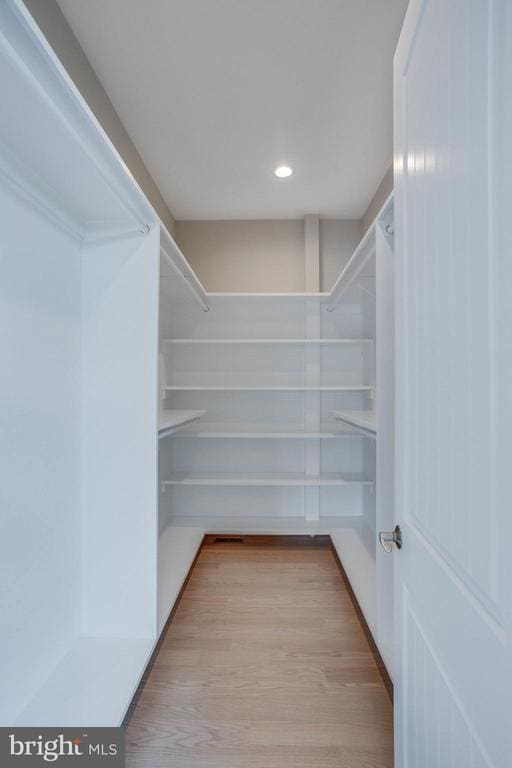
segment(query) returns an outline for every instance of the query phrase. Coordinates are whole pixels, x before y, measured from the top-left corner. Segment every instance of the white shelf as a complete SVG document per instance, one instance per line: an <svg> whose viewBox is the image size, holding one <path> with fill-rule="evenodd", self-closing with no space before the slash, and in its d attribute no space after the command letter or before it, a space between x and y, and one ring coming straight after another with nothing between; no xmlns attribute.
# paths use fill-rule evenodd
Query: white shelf
<svg viewBox="0 0 512 768"><path fill-rule="evenodd" d="M258 292L208 292L207 295L210 303L217 304L248 302L253 303L264 303L270 301L303 302L307 300L317 300L319 301L330 300L331 296L331 292L294 292L278 293L268 292L264 293Z"/></svg>
<svg viewBox="0 0 512 768"><path fill-rule="evenodd" d="M168 527L161 533L158 543L158 635L162 631L181 589L200 546L204 535L204 528L192 526L181 530Z"/></svg>
<svg viewBox="0 0 512 768"><path fill-rule="evenodd" d="M286 472L282 473L243 473L239 474L233 473L205 472L175 472L168 479L163 481L163 486L232 486L243 487L260 486L267 487L276 486L280 487L295 486L335 486L358 485L373 485L373 481L358 473L327 473L316 475L308 475L301 473Z"/></svg>
<svg viewBox="0 0 512 768"><path fill-rule="evenodd" d="M265 345L299 345L314 344L327 345L331 344L348 345L369 344L373 344L373 339L367 338L264 338L217 338L168 338L162 340L164 344L175 345Z"/></svg>
<svg viewBox="0 0 512 768"><path fill-rule="evenodd" d="M326 534L343 529L358 529L361 523L361 516L345 516L327 517L316 520L307 520L303 517L295 516L268 517L260 516L177 516L170 515L170 527L166 530L177 531L183 528L199 529L205 533L230 534L246 533L263 534L299 534L312 535L321 533Z"/></svg>
<svg viewBox="0 0 512 768"><path fill-rule="evenodd" d="M152 638L98 637L78 637L15 722L17 726L60 727L117 726L121 724L155 646L156 640ZM162 534L158 543L158 634L163 627L176 600L204 536L205 527L199 522L182 528L168 527Z"/></svg>
<svg viewBox="0 0 512 768"><path fill-rule="evenodd" d="M116 726L120 725L141 678L156 641L150 638L79 637L17 720L16 725L21 726L55 727Z"/></svg>
<svg viewBox="0 0 512 768"><path fill-rule="evenodd" d="M372 410L334 410L333 414L337 420L341 421L375 435L377 427L376 422L376 413Z"/></svg>
<svg viewBox="0 0 512 768"><path fill-rule="evenodd" d="M373 540L373 551L370 551L367 545L368 532L364 528L364 522L361 517L358 525L341 529L333 530L331 534L332 542L342 563L368 625L374 637L376 636L377 618L377 570L375 554L375 534Z"/></svg>
<svg viewBox="0 0 512 768"><path fill-rule="evenodd" d="M186 424L197 420L207 412L204 410L176 410L168 409L160 416L158 430L159 438L171 433L176 429Z"/></svg>
<svg viewBox="0 0 512 768"><path fill-rule="evenodd" d="M313 392L318 391L373 391L374 387L366 385L307 386L301 385L173 385L163 387L163 391L263 391L309 391Z"/></svg>
<svg viewBox="0 0 512 768"><path fill-rule="evenodd" d="M239 423L221 422L192 425L183 429L176 433L175 438L225 439L331 439L357 437L362 437L357 430L334 423L321 425L320 431L306 431L302 425L271 423Z"/></svg>

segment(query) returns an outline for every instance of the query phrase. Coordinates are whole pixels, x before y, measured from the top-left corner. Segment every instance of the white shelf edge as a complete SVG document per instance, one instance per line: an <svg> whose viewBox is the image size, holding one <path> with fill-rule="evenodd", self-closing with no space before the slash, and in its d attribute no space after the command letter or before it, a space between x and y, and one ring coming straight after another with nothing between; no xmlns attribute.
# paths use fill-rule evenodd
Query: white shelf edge
<svg viewBox="0 0 512 768"><path fill-rule="evenodd" d="M283 292L285 293L270 292L207 292L208 298L213 301L218 300L261 300L265 301L271 299L287 300L326 299L330 297L330 292Z"/></svg>
<svg viewBox="0 0 512 768"><path fill-rule="evenodd" d="M164 338L161 343L172 345L207 345L211 344L218 345L271 345L275 344L292 345L317 344L323 345L336 344L346 345L373 344L375 340L368 338L315 338L311 339L305 338L265 338L257 338L253 339L249 338L227 338L223 339L209 338Z"/></svg>
<svg viewBox="0 0 512 768"><path fill-rule="evenodd" d="M315 440L355 438L361 438L361 433L355 430L351 431L342 431L338 432L330 431L311 432L303 431L249 431L209 430L187 431L187 429L176 432L175 438L200 439L280 439Z"/></svg>
<svg viewBox="0 0 512 768"><path fill-rule="evenodd" d="M184 528L200 528L204 533L225 534L275 533L284 534L302 533L308 535L321 533L329 535L334 530L359 528L361 521L361 516L351 515L319 518L319 520L307 520L302 516L267 516L250 517L234 516L171 516L169 518L169 527L174 531Z"/></svg>
<svg viewBox="0 0 512 768"><path fill-rule="evenodd" d="M365 385L320 386L273 385L254 385L172 385L168 385L162 388L165 391L313 391L373 391L376 387Z"/></svg>
<svg viewBox="0 0 512 768"><path fill-rule="evenodd" d="M177 599L192 564L201 545L204 535L204 528L196 526L192 526L182 531L171 530L168 526L161 533L158 540L158 570L157 625L158 635L160 635L167 621L171 611Z"/></svg>
<svg viewBox="0 0 512 768"><path fill-rule="evenodd" d="M351 477L349 473L326 473L318 475L307 475L303 473L266 473L252 474L248 473L238 474L208 472L176 472L167 479L162 481L162 486L199 486L264 487L279 487L338 486L342 487L355 485L362 486L373 486L373 481L365 478L357 477Z"/></svg>
<svg viewBox="0 0 512 768"><path fill-rule="evenodd" d="M334 547L342 563L362 611L375 640L377 639L376 631L377 623L377 569L375 557L370 554L357 530L351 530L347 528L343 530L333 530L330 535Z"/></svg>

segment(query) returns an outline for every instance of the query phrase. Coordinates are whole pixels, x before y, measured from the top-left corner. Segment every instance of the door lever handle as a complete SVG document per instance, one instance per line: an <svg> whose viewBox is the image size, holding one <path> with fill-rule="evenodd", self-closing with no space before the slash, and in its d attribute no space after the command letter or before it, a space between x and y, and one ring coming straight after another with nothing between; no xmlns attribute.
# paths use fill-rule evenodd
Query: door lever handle
<svg viewBox="0 0 512 768"><path fill-rule="evenodd" d="M402 533L398 524L393 531L389 532L379 532L379 541L384 550L389 554L392 550L394 545L398 549L402 549Z"/></svg>

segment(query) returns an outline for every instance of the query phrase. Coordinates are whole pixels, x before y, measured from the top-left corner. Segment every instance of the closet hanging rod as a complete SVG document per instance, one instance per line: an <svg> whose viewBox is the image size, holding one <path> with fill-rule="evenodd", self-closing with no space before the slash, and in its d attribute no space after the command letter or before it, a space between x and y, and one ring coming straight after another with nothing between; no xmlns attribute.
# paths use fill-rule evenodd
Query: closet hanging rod
<svg viewBox="0 0 512 768"><path fill-rule="evenodd" d="M202 288L201 284L197 280L198 286L194 280L195 274L190 270L186 269L187 264L185 259L175 244L170 240L171 245L175 246L174 250L179 254L180 260L184 262L183 266L178 265L165 249L160 244L160 252L167 263L200 304L204 312L209 312L210 308L203 297L201 290Z"/></svg>
<svg viewBox="0 0 512 768"><path fill-rule="evenodd" d="M376 298L376 294L373 292L367 289L363 284L359 283L357 283L359 289L368 295L372 298Z"/></svg>
<svg viewBox="0 0 512 768"><path fill-rule="evenodd" d="M388 219L393 216L393 203L394 195L392 191L369 227L330 291L329 300L326 308L328 312L332 312L346 290L359 280L365 277L362 273L365 267L375 252L375 234L377 225L387 221L386 232L389 236L394 232L393 221Z"/></svg>
<svg viewBox="0 0 512 768"><path fill-rule="evenodd" d="M343 294L348 288L356 282L375 251L375 231L373 225L367 232L354 252L331 290L330 301L327 307L327 311L332 312Z"/></svg>

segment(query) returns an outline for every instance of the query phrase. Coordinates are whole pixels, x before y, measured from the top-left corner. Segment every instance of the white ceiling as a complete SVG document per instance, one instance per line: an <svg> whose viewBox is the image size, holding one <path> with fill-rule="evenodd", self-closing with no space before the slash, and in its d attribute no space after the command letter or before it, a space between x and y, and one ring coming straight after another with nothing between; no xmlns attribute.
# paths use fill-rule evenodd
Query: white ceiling
<svg viewBox="0 0 512 768"><path fill-rule="evenodd" d="M392 158L392 56L408 0L86 0L57 0L176 219L295 218L314 212L326 217L361 218ZM283 163L294 167L293 177L282 180L273 177L274 168Z"/></svg>

